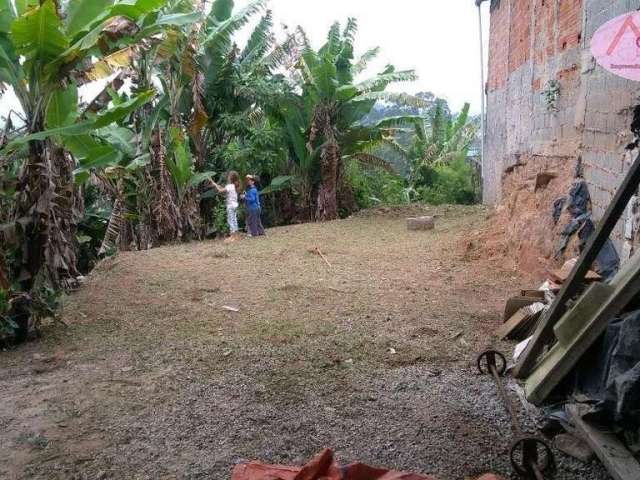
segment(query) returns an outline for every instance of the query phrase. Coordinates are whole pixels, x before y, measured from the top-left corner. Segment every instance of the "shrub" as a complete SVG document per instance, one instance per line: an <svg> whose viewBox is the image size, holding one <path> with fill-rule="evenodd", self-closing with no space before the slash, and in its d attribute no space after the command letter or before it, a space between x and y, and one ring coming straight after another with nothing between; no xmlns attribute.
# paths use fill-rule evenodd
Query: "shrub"
<svg viewBox="0 0 640 480"><path fill-rule="evenodd" d="M437 205L446 203L453 204L473 204L479 202L480 192L476 170L463 159L457 159L448 164L435 166L429 170L429 184L418 188L419 198L424 202Z"/></svg>
<svg viewBox="0 0 640 480"><path fill-rule="evenodd" d="M345 167L345 175L353 190L357 206L360 209L372 207L379 204L395 204L406 203L406 196L404 182L400 176L387 171L378 167L363 167L358 161L348 161Z"/></svg>

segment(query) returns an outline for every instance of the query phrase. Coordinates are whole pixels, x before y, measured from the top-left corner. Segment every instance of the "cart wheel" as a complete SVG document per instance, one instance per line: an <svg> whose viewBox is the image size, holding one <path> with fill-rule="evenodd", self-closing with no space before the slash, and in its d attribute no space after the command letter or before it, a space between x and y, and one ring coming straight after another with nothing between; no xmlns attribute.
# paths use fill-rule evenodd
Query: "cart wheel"
<svg viewBox="0 0 640 480"><path fill-rule="evenodd" d="M491 374L490 366L494 365L499 376L501 376L505 373L507 367L507 363L506 359L502 353L493 350L489 350L480 354L477 360L477 365L478 369L481 374Z"/></svg>
<svg viewBox="0 0 640 480"><path fill-rule="evenodd" d="M553 474L555 470L555 459L551 448L545 440L534 437L525 437L517 440L513 443L510 453L510 461L513 469L521 478L537 480L533 466L535 465L538 471L546 476Z"/></svg>

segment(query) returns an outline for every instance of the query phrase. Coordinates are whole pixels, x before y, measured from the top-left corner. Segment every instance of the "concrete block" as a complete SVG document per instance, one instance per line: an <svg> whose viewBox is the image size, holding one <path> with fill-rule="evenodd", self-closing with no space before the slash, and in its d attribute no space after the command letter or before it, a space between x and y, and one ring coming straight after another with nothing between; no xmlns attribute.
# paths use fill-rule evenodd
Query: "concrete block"
<svg viewBox="0 0 640 480"><path fill-rule="evenodd" d="M407 219L407 226L408 230L415 231L421 231L432 230L435 226L434 217L428 216L422 216L424 217L410 218Z"/></svg>

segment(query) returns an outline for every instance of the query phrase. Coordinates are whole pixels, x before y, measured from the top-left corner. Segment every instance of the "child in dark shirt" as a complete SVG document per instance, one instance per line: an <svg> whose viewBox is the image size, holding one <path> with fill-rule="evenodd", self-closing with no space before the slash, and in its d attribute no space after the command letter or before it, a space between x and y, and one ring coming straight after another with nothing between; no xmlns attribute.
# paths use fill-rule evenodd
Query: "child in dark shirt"
<svg viewBox="0 0 640 480"><path fill-rule="evenodd" d="M257 179L252 175L247 175L245 180L246 182L246 190L244 196L247 214L247 228L250 236L262 236L266 234L261 220L261 211L260 194L257 188L256 183Z"/></svg>

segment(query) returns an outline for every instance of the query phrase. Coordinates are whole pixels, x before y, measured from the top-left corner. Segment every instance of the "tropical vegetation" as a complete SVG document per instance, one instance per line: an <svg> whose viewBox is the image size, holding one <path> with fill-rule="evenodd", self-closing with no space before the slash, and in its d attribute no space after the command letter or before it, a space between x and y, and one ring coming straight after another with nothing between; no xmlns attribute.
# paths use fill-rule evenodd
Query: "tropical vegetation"
<svg viewBox="0 0 640 480"><path fill-rule="evenodd" d="M268 224L331 220L377 204L416 201L473 203L477 198L476 172L469 154L477 132L467 106L455 116L444 101L427 94L413 96L387 91L391 84L416 80L415 72L388 66L376 75L363 77L380 50L375 48L356 56L357 21L331 25L325 44L316 49L303 29L287 30L279 40L266 0L255 0L242 9L235 9L233 0L55 0L0 0L0 93L5 101L13 96L17 107L6 115L0 137L0 338L25 337L42 317L54 315L60 291L73 288L98 259L120 250L138 250L172 242L199 239L224 232L223 205L207 184L230 169L260 175ZM253 29L244 45L237 45L236 34L251 24Z"/></svg>

